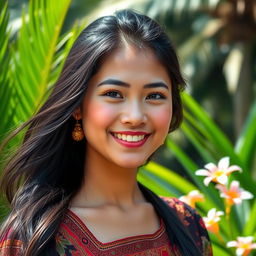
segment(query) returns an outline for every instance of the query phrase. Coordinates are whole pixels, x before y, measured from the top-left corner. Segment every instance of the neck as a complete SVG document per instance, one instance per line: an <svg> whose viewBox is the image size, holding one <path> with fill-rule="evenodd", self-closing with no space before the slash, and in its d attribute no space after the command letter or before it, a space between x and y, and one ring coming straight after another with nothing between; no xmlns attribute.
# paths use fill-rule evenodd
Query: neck
<svg viewBox="0 0 256 256"><path fill-rule="evenodd" d="M121 208L127 208L133 206L138 203L146 201L140 190L136 179L137 173L137 169L133 168L129 169L118 166L104 158L102 158L99 162L99 158L95 157L95 153L91 155L87 153L85 165L84 170L85 174L84 177L83 185L75 196L72 201L72 207L89 207L112 206L117 206Z"/></svg>

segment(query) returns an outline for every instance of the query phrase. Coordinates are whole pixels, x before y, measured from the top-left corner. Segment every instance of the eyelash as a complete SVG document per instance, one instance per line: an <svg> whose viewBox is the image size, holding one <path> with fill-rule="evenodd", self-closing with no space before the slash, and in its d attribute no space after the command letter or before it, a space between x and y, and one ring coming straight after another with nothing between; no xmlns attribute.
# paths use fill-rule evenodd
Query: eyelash
<svg viewBox="0 0 256 256"><path fill-rule="evenodd" d="M161 97L159 98L154 98L155 100L159 100L166 99L166 95L165 97L162 93L156 92L158 93L152 93L147 96L147 99L149 96L156 95Z"/></svg>
<svg viewBox="0 0 256 256"><path fill-rule="evenodd" d="M112 91L108 91L102 94L102 96L107 96L112 98L118 98L118 99L122 97L121 95L122 94L117 91L111 90ZM120 97L114 97L113 94L113 93L118 94L119 94Z"/></svg>
<svg viewBox="0 0 256 256"><path fill-rule="evenodd" d="M106 96L114 99L121 99L122 97L121 93L117 91L113 90L109 90L111 91L108 91L102 94L102 96ZM152 100L159 100L166 99L166 95L165 97L162 93L156 92L154 93L150 93L146 98L146 99L151 96L153 95L156 96L156 95L159 96L161 97L155 98L149 98ZM117 94L119 94L119 97L116 97ZM113 94L114 92L115 96Z"/></svg>

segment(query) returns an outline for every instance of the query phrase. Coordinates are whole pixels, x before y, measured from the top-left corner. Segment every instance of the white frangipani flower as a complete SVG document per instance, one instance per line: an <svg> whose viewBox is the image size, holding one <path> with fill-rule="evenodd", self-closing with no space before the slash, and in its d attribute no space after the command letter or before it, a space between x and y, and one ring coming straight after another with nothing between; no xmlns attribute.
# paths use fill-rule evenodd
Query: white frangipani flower
<svg viewBox="0 0 256 256"><path fill-rule="evenodd" d="M195 208L195 204L196 202L200 202L204 201L204 195L202 194L197 190L193 190L191 191L186 195L180 197L179 200L180 200L186 203L192 207Z"/></svg>
<svg viewBox="0 0 256 256"><path fill-rule="evenodd" d="M227 203L230 205L236 204L240 204L242 201L243 200L251 199L253 198L253 194L240 188L240 182L235 180L231 182L229 190L226 186L220 185L221 184L216 185L216 188L220 190L220 196L226 199Z"/></svg>
<svg viewBox="0 0 256 256"><path fill-rule="evenodd" d="M253 239L255 239L251 236L247 236L249 237L237 237L237 240L233 241L229 241L227 244L227 247L236 247L236 255L239 256L245 256L250 254L251 250L256 249L256 243L253 243Z"/></svg>
<svg viewBox="0 0 256 256"><path fill-rule="evenodd" d="M207 187L211 181L212 182L213 182L221 184L226 184L228 180L228 176L231 175L229 174L235 171L242 171L240 167L236 165L233 165L229 166L229 161L230 163L229 157L224 157L219 161L217 167L215 164L211 163L209 163L204 166L206 168L204 169L200 169L195 172L196 175L201 176L206 176L206 178L204 179L204 183Z"/></svg>
<svg viewBox="0 0 256 256"><path fill-rule="evenodd" d="M220 216L224 215L224 212L222 211L218 211L214 208L208 211L207 216L208 217L203 217L203 220L207 229L213 233L215 233L215 234L219 232L219 228L218 223L220 220Z"/></svg>

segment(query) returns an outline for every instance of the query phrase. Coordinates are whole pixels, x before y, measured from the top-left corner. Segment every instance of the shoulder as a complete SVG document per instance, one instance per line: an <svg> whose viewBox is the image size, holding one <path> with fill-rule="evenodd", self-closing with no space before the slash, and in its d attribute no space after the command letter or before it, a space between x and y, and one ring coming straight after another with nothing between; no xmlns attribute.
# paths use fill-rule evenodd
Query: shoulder
<svg viewBox="0 0 256 256"><path fill-rule="evenodd" d="M170 208L174 210L183 224L188 227L196 225L197 226L201 229L199 230L206 230L204 223L201 217L194 208L191 207L185 203L176 198L159 196Z"/></svg>
<svg viewBox="0 0 256 256"><path fill-rule="evenodd" d="M21 256L22 244L22 243L20 240L13 238L12 234L12 230L9 230L9 231L2 235L2 236L0 239L0 256Z"/></svg>
<svg viewBox="0 0 256 256"><path fill-rule="evenodd" d="M197 245L203 249L201 250L205 253L202 255L212 255L212 251L209 236L202 218L196 210L185 203L176 198L159 196L170 208L174 210L179 218L183 224L187 229Z"/></svg>
<svg viewBox="0 0 256 256"><path fill-rule="evenodd" d="M193 219L199 215L194 208L191 207L185 203L176 198L170 197L166 197L160 196L160 197L171 209L175 210L175 211L185 226L187 222L186 219ZM204 228L204 224L202 222L203 226Z"/></svg>

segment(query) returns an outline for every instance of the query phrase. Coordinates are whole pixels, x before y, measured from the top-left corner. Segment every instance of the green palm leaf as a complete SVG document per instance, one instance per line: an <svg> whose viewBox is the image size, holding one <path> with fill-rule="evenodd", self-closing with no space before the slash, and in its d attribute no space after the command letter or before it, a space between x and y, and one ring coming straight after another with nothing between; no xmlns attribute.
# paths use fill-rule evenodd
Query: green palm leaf
<svg viewBox="0 0 256 256"><path fill-rule="evenodd" d="M0 125L0 142L3 135L3 131L7 128L3 124L8 122L9 116L4 112L5 110L5 105L7 104L9 96L10 97L12 97L13 93L12 87L10 85L9 72L9 68L10 59L8 54L9 48L8 50L8 45L10 32L7 28L8 24L9 16L7 5L7 3L3 5L3 4L0 3L1 12L0 13L0 47L1 45L0 52L0 107L0 111L2 120L6 120L5 122ZM0 220L1 220L3 216L7 213L8 209L6 206L5 201L0 193Z"/></svg>
<svg viewBox="0 0 256 256"><path fill-rule="evenodd" d="M73 43L82 27L76 25L67 32L61 35L62 26L70 4L71 0L57 1L36 0L29 3L28 13L23 12L22 17L22 23L16 39L9 43L9 51L5 51L5 65L2 65L6 71L1 73L1 77L4 76L11 79L5 79L0 89L0 96L1 98L0 111L5 114L1 117L0 136L4 137L8 131L12 130L28 119L42 103L47 93L49 93L51 86L56 80L60 72L65 59ZM7 40L9 36L4 36L2 31L1 36ZM12 144L19 142L19 138L15 139ZM3 27L7 25L7 21L1 23Z"/></svg>
<svg viewBox="0 0 256 256"><path fill-rule="evenodd" d="M14 56L15 64L14 74L16 83L15 86L18 92L19 98L21 101L20 116L21 120L26 120L32 113L36 106L40 103L45 92L48 88L51 69L54 56L56 52L56 48L64 19L70 4L70 0L65 0L63 1L32 1L29 6L29 13L28 18L23 12L22 21L22 25L18 40L18 54Z"/></svg>
<svg viewBox="0 0 256 256"><path fill-rule="evenodd" d="M1 44L0 53L0 70L1 68L0 77L0 102L1 100L0 109L0 113L2 113L2 122L0 130L0 140L3 135L3 131L6 129L5 125L8 121L9 119L8 110L6 113L6 108L5 108L13 94L13 88L11 85L9 77L10 73L9 72L10 59L8 46L9 40L10 31L8 31L7 27L8 25L9 15L7 7L7 4L6 4L2 6L2 10L0 14L0 46Z"/></svg>
<svg viewBox="0 0 256 256"><path fill-rule="evenodd" d="M256 124L256 100L252 106L252 107L245 124L242 132L238 140L236 145L235 150L239 156L246 166L249 171L250 169L252 173L256 171L256 170L253 170L253 164L255 160L256 146L255 148L256 142L256 134L255 130Z"/></svg>

